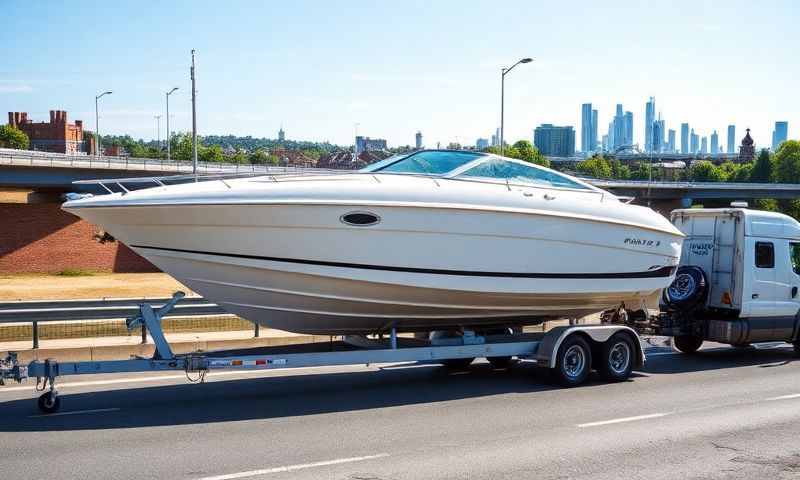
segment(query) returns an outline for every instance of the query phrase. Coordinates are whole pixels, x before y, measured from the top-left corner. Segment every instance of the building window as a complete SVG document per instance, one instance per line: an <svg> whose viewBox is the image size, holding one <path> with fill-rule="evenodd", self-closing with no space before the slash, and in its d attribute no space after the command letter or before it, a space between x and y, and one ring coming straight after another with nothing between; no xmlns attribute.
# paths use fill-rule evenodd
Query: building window
<svg viewBox="0 0 800 480"><path fill-rule="evenodd" d="M755 249L755 262L757 268L774 268L774 247L772 242L756 242Z"/></svg>

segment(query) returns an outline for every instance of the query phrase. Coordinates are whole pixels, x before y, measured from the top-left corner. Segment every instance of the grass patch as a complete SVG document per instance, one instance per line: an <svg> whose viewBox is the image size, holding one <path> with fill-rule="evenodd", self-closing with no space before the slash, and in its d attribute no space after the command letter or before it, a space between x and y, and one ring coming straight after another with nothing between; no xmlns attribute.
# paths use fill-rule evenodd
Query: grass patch
<svg viewBox="0 0 800 480"><path fill-rule="evenodd" d="M87 270L77 269L64 269L55 275L69 277L75 277L92 276L95 274L92 272Z"/></svg>

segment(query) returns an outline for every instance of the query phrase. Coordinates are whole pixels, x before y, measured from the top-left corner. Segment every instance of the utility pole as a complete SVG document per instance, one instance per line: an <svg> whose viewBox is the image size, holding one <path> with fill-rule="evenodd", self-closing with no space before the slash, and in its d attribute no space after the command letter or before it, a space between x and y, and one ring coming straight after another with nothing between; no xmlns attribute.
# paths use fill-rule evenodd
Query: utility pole
<svg viewBox="0 0 800 480"><path fill-rule="evenodd" d="M504 84L505 76L515 67L520 64L529 63L534 60L531 58L523 58L508 68L501 68L501 108L500 131L500 155L502 156L504 153Z"/></svg>
<svg viewBox="0 0 800 480"><path fill-rule="evenodd" d="M98 102L101 97L114 93L111 91L106 91L95 97L96 115L96 129L95 133L96 137L96 150L95 154L101 156L102 156L102 151L100 135L99 128L99 111Z"/></svg>
<svg viewBox="0 0 800 480"><path fill-rule="evenodd" d="M192 85L192 168L193 174L197 175L197 143L196 120L196 86L195 63L195 51L193 48L191 52L192 58L192 63L190 73Z"/></svg>

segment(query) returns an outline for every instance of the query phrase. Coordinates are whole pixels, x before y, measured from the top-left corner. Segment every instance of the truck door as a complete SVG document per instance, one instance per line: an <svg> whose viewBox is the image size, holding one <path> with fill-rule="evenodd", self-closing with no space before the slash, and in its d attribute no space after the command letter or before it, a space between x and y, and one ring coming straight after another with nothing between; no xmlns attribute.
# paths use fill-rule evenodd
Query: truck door
<svg viewBox="0 0 800 480"><path fill-rule="evenodd" d="M751 330L749 338L751 342L769 341L773 340L773 333L777 311L776 296L775 239L751 238L747 242L749 255L744 256L749 260L751 273L750 288L745 291L747 298L743 298L743 303L747 302L747 315Z"/></svg>
<svg viewBox="0 0 800 480"><path fill-rule="evenodd" d="M776 240L776 311L773 340L793 340L796 334L797 313L800 309L800 242L784 240Z"/></svg>

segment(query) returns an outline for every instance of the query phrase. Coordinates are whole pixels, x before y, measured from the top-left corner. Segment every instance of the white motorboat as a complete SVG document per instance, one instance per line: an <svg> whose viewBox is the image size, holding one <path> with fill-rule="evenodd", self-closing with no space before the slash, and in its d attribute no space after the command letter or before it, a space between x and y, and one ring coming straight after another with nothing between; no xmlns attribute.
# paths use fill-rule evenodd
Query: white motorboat
<svg viewBox="0 0 800 480"><path fill-rule="evenodd" d="M66 202L63 209L100 226L173 277L231 312L261 325L296 332L333 335L378 332L394 326L400 331L535 324L552 317L578 317L618 305L639 306L671 283L679 259L683 235L667 219L645 207L626 204L612 194L558 172L520 161L477 152L427 150L387 159L359 172L270 176L202 181L95 196Z"/></svg>

